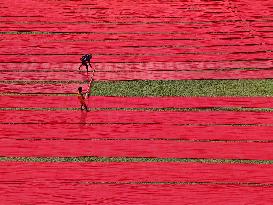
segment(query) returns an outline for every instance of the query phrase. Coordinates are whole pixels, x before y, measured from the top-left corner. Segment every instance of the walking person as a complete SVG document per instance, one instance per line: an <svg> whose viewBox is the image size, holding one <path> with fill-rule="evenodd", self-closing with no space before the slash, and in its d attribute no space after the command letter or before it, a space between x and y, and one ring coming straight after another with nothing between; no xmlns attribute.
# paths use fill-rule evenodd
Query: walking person
<svg viewBox="0 0 273 205"><path fill-rule="evenodd" d="M80 109L83 110L85 109L88 113L88 108L86 104L85 99L86 98L82 91L82 87L79 87L78 90L78 98L80 102L81 106Z"/></svg>
<svg viewBox="0 0 273 205"><path fill-rule="evenodd" d="M84 66L86 67L87 73L88 71L88 64L92 69L91 63L90 62L92 58L92 54L86 54L84 55L80 58L81 62L81 64L78 69L80 70L81 66L85 65Z"/></svg>

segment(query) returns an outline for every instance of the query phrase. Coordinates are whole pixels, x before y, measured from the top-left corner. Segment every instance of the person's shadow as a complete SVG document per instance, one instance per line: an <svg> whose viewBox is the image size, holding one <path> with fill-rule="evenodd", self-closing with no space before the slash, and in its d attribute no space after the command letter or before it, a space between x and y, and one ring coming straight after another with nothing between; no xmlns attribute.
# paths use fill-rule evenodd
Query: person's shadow
<svg viewBox="0 0 273 205"><path fill-rule="evenodd" d="M81 77L83 82L84 81L89 81L89 75L90 77L89 73L89 71L88 73L85 69L84 71L80 71Z"/></svg>
<svg viewBox="0 0 273 205"><path fill-rule="evenodd" d="M87 119L88 112L84 111L80 111L80 120L79 125L80 129L85 127L87 122L86 123Z"/></svg>

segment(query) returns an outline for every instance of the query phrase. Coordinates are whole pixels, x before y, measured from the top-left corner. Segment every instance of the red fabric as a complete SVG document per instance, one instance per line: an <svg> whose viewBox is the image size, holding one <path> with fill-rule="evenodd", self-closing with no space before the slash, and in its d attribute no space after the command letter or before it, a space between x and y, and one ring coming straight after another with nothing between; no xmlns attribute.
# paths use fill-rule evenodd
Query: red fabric
<svg viewBox="0 0 273 205"><path fill-rule="evenodd" d="M111 72L96 72L94 79L96 81L125 80L186 80L186 79L190 80L194 79L198 80L203 79L260 79L273 78L273 70L267 69L261 70L235 70L223 71L217 70L197 71L199 70L191 71L166 71L162 70L148 71L139 71L135 70L118 72L115 71ZM3 72L1 76L2 80L28 81L33 80L40 81L38 80L55 81L88 81L91 74L87 74L86 72L58 72L60 73L52 72L38 72L40 73L33 72L29 73L25 72L19 72L14 73L10 72ZM4 85L0 87L0 92L12 92L16 89L10 84L8 89L3 90ZM68 87L63 90L56 88L56 91L61 92L67 92L69 88L69 84ZM63 85L66 87L67 83ZM38 91L41 91L41 87ZM51 92L54 92L53 88Z"/></svg>
<svg viewBox="0 0 273 205"><path fill-rule="evenodd" d="M148 53L144 55L136 55L132 53L126 54L119 54L115 55L110 53L107 55L102 54L101 56L95 56L94 54L93 62L122 62L126 63L131 62L176 62L204 62L202 63L217 61L221 62L222 61L246 61L260 59L264 61L272 61L272 57L267 56L263 53L258 52L256 53L234 53L223 55L218 54L213 54L207 55L209 54L196 53L198 54L191 53L187 54L171 53L167 54L159 53L160 54L152 53ZM79 54L75 54L71 55L12 55L0 55L0 61L3 62L8 63L12 62L17 63L23 62L36 63L42 63L46 62L53 63L75 63L79 62Z"/></svg>
<svg viewBox="0 0 273 205"><path fill-rule="evenodd" d="M168 158L197 158L220 159L246 159L269 160L273 160L272 143L240 142L189 142L191 141L181 142L170 140L101 140L39 140L20 140L0 139L0 156L19 157L24 157L26 156L33 157L37 156L42 157L71 157L88 156L111 157L135 157ZM91 132L89 136L93 136Z"/></svg>
<svg viewBox="0 0 273 205"><path fill-rule="evenodd" d="M272 113L268 112L244 112L218 111L212 112L208 111L196 112L182 112L166 111L162 112L150 111L94 111L87 113L83 116L82 112L76 111L2 111L0 113L0 122L3 123L66 123L111 123L142 123L171 124L207 125L240 124L250 124L255 125L260 124L269 125L273 123Z"/></svg>
<svg viewBox="0 0 273 205"><path fill-rule="evenodd" d="M120 97L90 96L87 100L92 108L198 108L221 107L231 107L254 108L273 108L273 97ZM78 99L74 96L40 96L0 96L0 107L11 107L34 108L65 108L78 107Z"/></svg>
<svg viewBox="0 0 273 205"><path fill-rule="evenodd" d="M22 124L17 124L13 125L7 124L0 124L0 137L8 139L80 139L136 139L165 139L198 140L242 140L273 140L273 131L271 126L205 126L182 126L150 124L131 124L127 125L115 124L100 124L90 125L68 124Z"/></svg>
<svg viewBox="0 0 273 205"><path fill-rule="evenodd" d="M230 183L234 182L247 183L263 183L272 182L273 178L272 174L273 168L272 164L265 165L253 164L217 164L195 163L174 163L136 162L135 163L129 162L124 163L110 162L106 163L100 162L95 162L89 163L79 162L75 163L71 162L45 163L38 163L30 162L26 163L20 162L0 162L1 174L1 183L5 183L14 181L23 182L36 182L55 181L55 183L76 182L95 182L99 183L108 182L182 182L206 182L215 183L223 182Z"/></svg>
<svg viewBox="0 0 273 205"><path fill-rule="evenodd" d="M88 205L115 204L130 204L134 205L145 204L152 204L156 205L169 204L217 204L221 205L241 203L244 204L269 204L272 202L273 198L272 194L273 188L269 186L249 186L227 185L151 185L147 184L139 185L129 184L115 185L99 184L95 185L86 183L76 183L78 182L66 183L53 183L47 182L38 183L26 182L27 183L15 182L19 185L5 184L0 184L0 188L6 193L0 195L0 200L5 202L5 204L9 205L21 203L30 204L84 204Z"/></svg>

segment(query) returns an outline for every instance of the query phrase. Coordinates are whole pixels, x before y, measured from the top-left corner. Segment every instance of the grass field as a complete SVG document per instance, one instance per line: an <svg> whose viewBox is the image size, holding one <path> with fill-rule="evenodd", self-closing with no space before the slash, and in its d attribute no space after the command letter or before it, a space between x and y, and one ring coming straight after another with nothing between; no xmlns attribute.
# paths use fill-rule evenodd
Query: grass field
<svg viewBox="0 0 273 205"><path fill-rule="evenodd" d="M157 1L85 1L55 1L17 0L0 2L0 173L0 200L3 205L16 204L272 204L273 178L273 153L272 148L273 138L273 82L272 33L273 21L272 4L269 0L241 1ZM78 70L81 56L86 53L93 53L92 63L95 73L90 96L87 101L90 112L81 111L76 92L80 85L86 90L93 71Z"/></svg>

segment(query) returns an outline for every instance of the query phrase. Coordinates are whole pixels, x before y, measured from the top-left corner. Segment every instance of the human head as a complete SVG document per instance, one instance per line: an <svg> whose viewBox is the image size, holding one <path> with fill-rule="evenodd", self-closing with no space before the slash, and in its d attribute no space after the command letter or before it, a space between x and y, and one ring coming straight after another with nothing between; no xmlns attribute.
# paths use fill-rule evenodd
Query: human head
<svg viewBox="0 0 273 205"><path fill-rule="evenodd" d="M80 94L82 91L82 87L79 87L78 90Z"/></svg>

